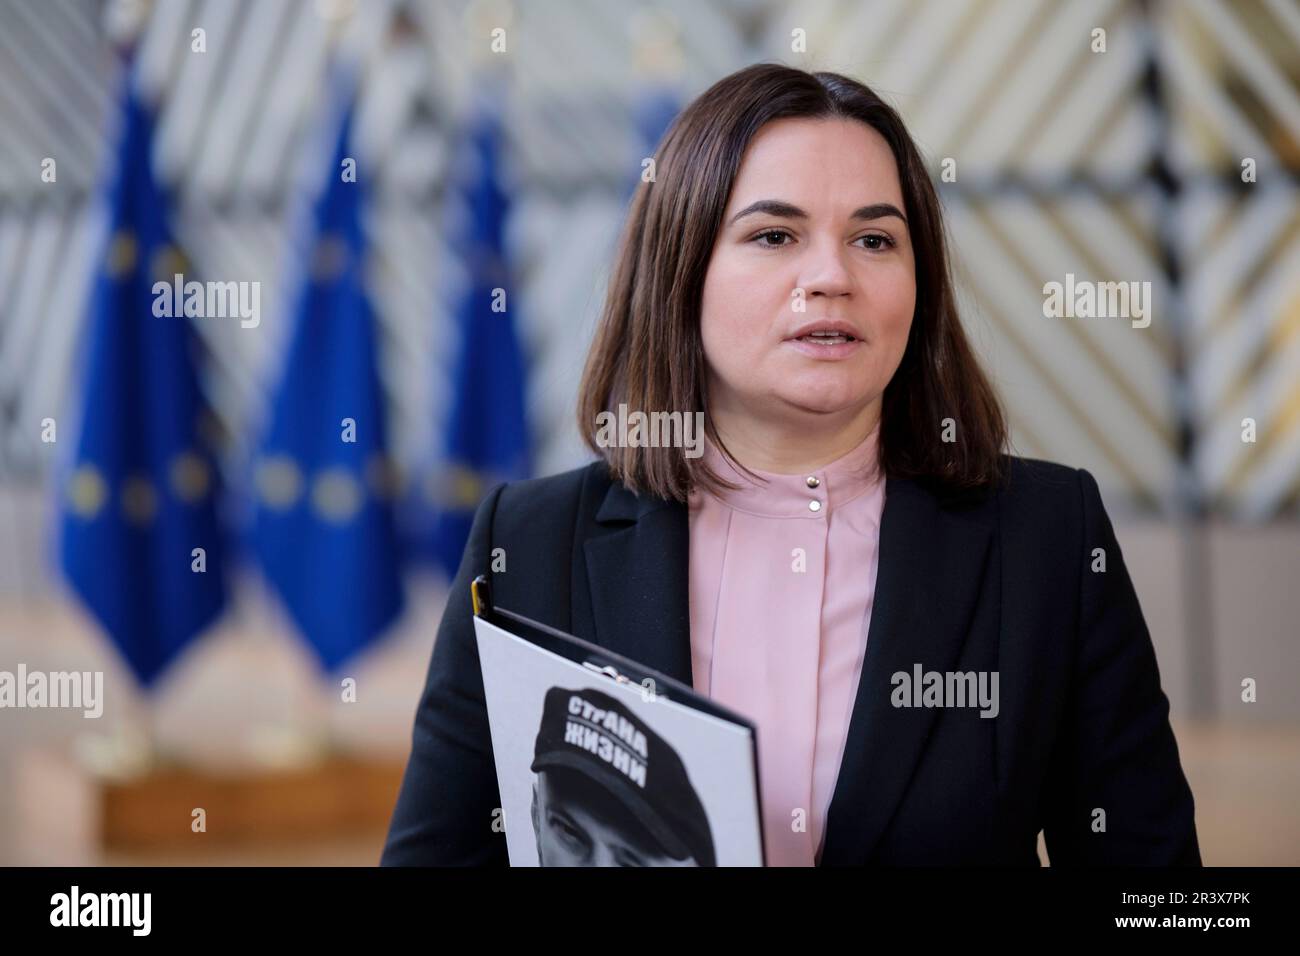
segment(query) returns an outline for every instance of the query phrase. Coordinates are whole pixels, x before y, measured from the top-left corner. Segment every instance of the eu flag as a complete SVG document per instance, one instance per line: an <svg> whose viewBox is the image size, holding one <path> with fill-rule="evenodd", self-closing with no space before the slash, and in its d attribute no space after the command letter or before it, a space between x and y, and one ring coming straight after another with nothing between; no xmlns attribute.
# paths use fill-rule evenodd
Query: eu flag
<svg viewBox="0 0 1300 956"><path fill-rule="evenodd" d="M461 252L466 279L452 309L460 354L453 369L453 392L442 459L432 487L436 511L431 547L433 558L451 579L458 569L477 505L489 489L504 481L528 476L530 455L525 410L524 364L514 325L518 296L507 267L505 231L510 205L502 181L503 132L499 113L502 103L498 87L481 85L452 171L451 248Z"/></svg>
<svg viewBox="0 0 1300 956"><path fill-rule="evenodd" d="M633 182L631 192L635 192L646 174L645 160L654 157L661 140L682 107L680 97L672 87L663 83L653 83L635 93L633 108L633 124L637 148L644 152L638 159L639 170L637 179Z"/></svg>
<svg viewBox="0 0 1300 956"><path fill-rule="evenodd" d="M217 471L201 436L213 422L196 380L194 332L185 316L155 314L154 282L167 283L186 270L168 229L166 197L154 177L152 160L153 120L129 79L122 114L122 134L106 198L108 238L92 289L84 345L79 427L71 469L60 479L59 559L69 583L108 635L142 685L149 688L189 642L218 617L226 598L222 572L222 549L216 513Z"/></svg>
<svg viewBox="0 0 1300 956"><path fill-rule="evenodd" d="M381 635L402 611L403 597L392 503L396 479L387 452L384 397L378 372L375 315L364 285L365 236L362 217L366 188L366 171L349 150L352 110L347 109L339 124L325 185L312 208L305 274L292 309L293 328L281 381L274 395L266 434L254 465L255 506L253 543L268 580L327 671L332 671Z"/></svg>

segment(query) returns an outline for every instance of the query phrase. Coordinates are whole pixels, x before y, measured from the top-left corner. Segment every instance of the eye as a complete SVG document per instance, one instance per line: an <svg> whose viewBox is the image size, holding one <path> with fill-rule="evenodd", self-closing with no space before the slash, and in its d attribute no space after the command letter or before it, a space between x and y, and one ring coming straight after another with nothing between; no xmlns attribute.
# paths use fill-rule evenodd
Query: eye
<svg viewBox="0 0 1300 956"><path fill-rule="evenodd" d="M788 243L780 242L775 244L768 242L760 242L759 240L771 237L778 237L794 239L787 231L776 229L769 229L758 234L750 240L763 248L781 248Z"/></svg>
<svg viewBox="0 0 1300 956"><path fill-rule="evenodd" d="M585 840L582 834L566 821L552 813L549 817L550 826L559 834L562 841L574 852L581 852L585 850Z"/></svg>
<svg viewBox="0 0 1300 956"><path fill-rule="evenodd" d="M885 234L867 234L854 241L861 241L865 240L868 244L863 247L873 251L879 251L883 249L892 248L896 246L896 241L891 237Z"/></svg>

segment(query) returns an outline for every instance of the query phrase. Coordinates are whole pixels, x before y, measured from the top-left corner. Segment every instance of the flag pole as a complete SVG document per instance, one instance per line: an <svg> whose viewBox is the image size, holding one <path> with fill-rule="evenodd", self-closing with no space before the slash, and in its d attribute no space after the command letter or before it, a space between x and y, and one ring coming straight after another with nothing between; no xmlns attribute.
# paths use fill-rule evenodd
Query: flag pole
<svg viewBox="0 0 1300 956"><path fill-rule="evenodd" d="M131 675L120 682L121 704L110 730L106 734L86 737L79 742L78 755L91 772L102 778L119 781L137 778L146 774L158 764L159 750L154 724L156 710L149 698L149 688L133 677L132 668L128 666L124 669ZM103 12L103 26L121 61L124 87L129 88L134 81L135 56L153 5L151 0L132 5L118 0L106 5Z"/></svg>

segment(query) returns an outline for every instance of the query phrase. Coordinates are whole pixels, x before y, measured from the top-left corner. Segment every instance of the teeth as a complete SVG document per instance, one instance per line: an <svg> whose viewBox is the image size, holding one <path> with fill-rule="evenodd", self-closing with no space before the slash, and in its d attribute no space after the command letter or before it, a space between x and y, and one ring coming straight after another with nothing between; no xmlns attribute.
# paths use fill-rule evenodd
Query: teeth
<svg viewBox="0 0 1300 956"><path fill-rule="evenodd" d="M841 344L852 340L852 337L839 333L815 332L801 338L805 341L816 342L829 345L834 344Z"/></svg>

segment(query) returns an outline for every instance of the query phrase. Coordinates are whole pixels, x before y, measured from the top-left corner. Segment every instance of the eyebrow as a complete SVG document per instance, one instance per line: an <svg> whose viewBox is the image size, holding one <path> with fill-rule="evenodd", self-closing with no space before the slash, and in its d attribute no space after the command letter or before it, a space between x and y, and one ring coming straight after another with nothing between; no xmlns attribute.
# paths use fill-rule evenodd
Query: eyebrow
<svg viewBox="0 0 1300 956"><path fill-rule="evenodd" d="M754 214L763 213L782 218L799 219L808 219L808 212L790 203L773 199L763 199L752 203L733 216L728 225L733 225L743 217ZM878 202L858 208L849 217L853 220L868 221L888 217L897 217L907 226L907 220L903 213L893 204L885 202Z"/></svg>

